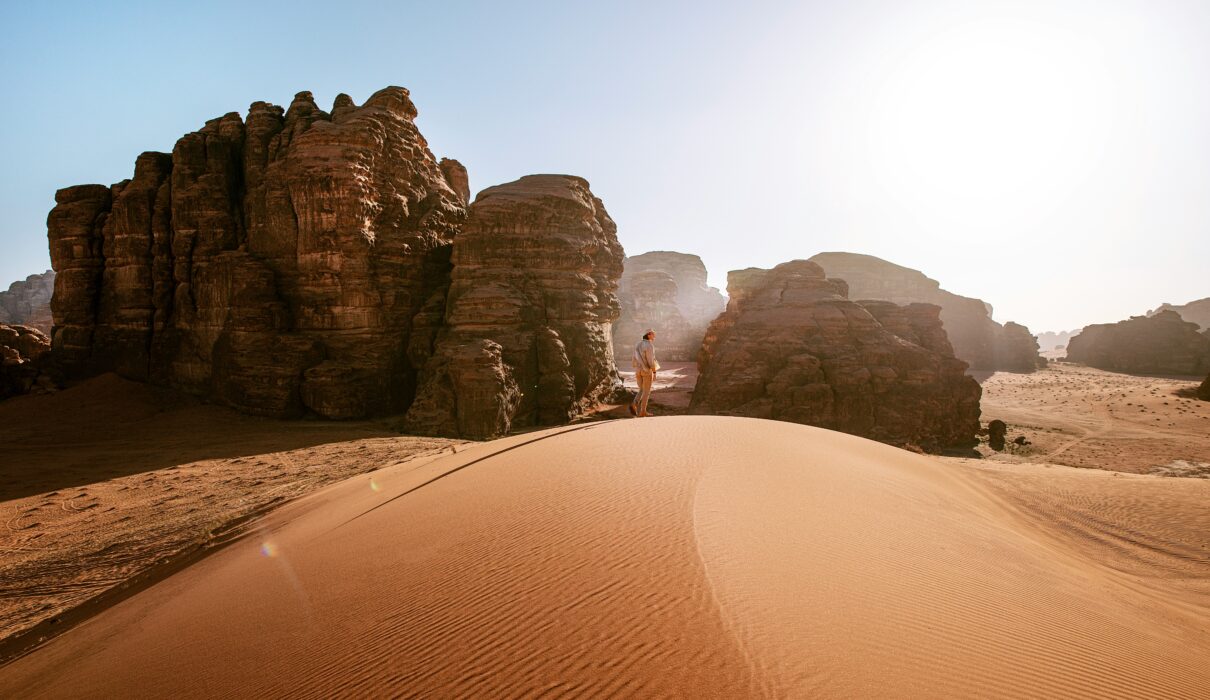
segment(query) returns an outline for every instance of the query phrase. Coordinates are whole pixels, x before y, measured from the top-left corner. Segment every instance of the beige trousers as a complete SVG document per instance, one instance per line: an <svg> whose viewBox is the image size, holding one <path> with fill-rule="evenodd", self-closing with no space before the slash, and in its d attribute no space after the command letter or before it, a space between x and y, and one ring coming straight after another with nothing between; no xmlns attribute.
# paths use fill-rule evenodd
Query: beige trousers
<svg viewBox="0 0 1210 700"><path fill-rule="evenodd" d="M634 403L636 407L637 413L641 416L647 412L648 403L652 389L655 372L647 370L638 370L636 373L636 379L639 389L639 393L636 397Z"/></svg>

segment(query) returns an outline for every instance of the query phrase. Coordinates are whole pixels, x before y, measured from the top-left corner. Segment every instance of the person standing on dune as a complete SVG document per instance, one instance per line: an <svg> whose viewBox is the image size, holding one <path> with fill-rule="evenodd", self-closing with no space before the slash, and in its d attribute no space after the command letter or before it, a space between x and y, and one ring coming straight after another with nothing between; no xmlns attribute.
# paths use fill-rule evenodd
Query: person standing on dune
<svg viewBox="0 0 1210 700"><path fill-rule="evenodd" d="M640 417L648 417L654 415L648 412L648 404L656 372L661 367L655 357L655 350L653 342L656 334L653 329L647 329L642 338L636 346L632 361L636 376L639 392L628 408L631 414Z"/></svg>

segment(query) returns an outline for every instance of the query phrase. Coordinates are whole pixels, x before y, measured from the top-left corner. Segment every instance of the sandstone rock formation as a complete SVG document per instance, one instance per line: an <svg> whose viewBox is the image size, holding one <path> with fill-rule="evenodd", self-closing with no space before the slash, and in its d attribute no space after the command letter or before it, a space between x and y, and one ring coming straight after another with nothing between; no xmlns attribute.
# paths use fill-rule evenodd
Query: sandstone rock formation
<svg viewBox="0 0 1210 700"><path fill-rule="evenodd" d="M1006 371L1027 373L1046 365L1046 360L1039 355L1039 344L1036 338L1032 335L1027 327L1010 321L1004 324L997 334L996 350L997 364L998 369Z"/></svg>
<svg viewBox="0 0 1210 700"><path fill-rule="evenodd" d="M1085 327L1079 335L1072 338L1067 349L1067 360L1106 370L1132 373L1200 376L1210 371L1210 339L1197 331L1197 325L1183 320L1174 310L1164 310L1152 316L1138 316L1113 324L1096 324Z"/></svg>
<svg viewBox="0 0 1210 700"><path fill-rule="evenodd" d="M413 399L417 372L408 352L414 319L424 303L448 281L450 243L466 215L467 173L456 161L437 162L414 123L417 112L405 88L391 87L377 92L358 108L346 94L337 97L331 113L320 110L308 92L299 93L287 110L260 101L251 105L246 120L232 112L179 139L171 154L145 153L137 159L133 178L110 187L87 185L60 190L47 222L55 278L53 350L58 361L75 374L113 370L127 377L175 387L253 413L285 417L310 412L336 419L403 411Z"/></svg>
<svg viewBox="0 0 1210 700"><path fill-rule="evenodd" d="M451 283L447 293L434 295L419 319L411 350L412 362L423 363L423 383L403 425L409 432L483 438L502 434L519 427L563 423L622 391L611 348L611 326L620 311L616 294L623 258L614 223L585 180L568 175L533 175L483 190L470 207L468 219L453 244Z"/></svg>
<svg viewBox="0 0 1210 700"><path fill-rule="evenodd" d="M1198 388L1196 394L1199 399L1206 401L1210 401L1210 374L1208 374L1206 378Z"/></svg>
<svg viewBox="0 0 1210 700"><path fill-rule="evenodd" d="M897 265L873 256L841 252L824 252L809 259L820 265L829 277L843 279L849 284L850 298L887 300L898 304L919 303L934 304L941 307L941 319L957 357L967 362L971 369L989 371L1000 369L1015 371L1032 371L1038 364L1023 361L1021 343L1013 331L1005 339L1003 327L992 319L992 307L982 300L960 296L940 288L939 283L916 270Z"/></svg>
<svg viewBox="0 0 1210 700"><path fill-rule="evenodd" d="M28 326L0 324L0 400L13 396L28 393L39 385L40 373L39 360L50 351L50 339L38 329ZM48 379L43 379L42 384L46 389L54 385Z"/></svg>
<svg viewBox="0 0 1210 700"><path fill-rule="evenodd" d="M1176 305L1165 303L1158 308L1148 312L1147 316L1153 316L1165 310L1175 311L1186 321L1195 323L1204 331L1210 331L1210 297L1200 299L1181 305Z"/></svg>
<svg viewBox="0 0 1210 700"><path fill-rule="evenodd" d="M1080 330L1076 329L1071 331L1060 331L1056 332L1050 331L1040 333L1036 336L1040 351L1065 350L1071 338L1078 334Z"/></svg>
<svg viewBox="0 0 1210 700"><path fill-rule="evenodd" d="M50 334L53 323L50 308L50 303L54 287L55 274L51 269L44 273L31 275L24 280L12 283L6 292L0 292L0 323L12 325L23 325L38 329L46 334Z"/></svg>
<svg viewBox="0 0 1210 700"><path fill-rule="evenodd" d="M707 285L707 270L697 255L665 251L654 251L626 258L618 294L621 306L621 314L613 329L615 354L621 366L627 367L634 347L645 330L651 328L657 329L659 357L672 361L696 361L708 324L724 310L726 302L719 290Z"/></svg>
<svg viewBox="0 0 1210 700"><path fill-rule="evenodd" d="M689 411L761 417L821 426L891 443L934 451L947 446L974 446L979 428L980 385L965 374L966 363L955 358L935 305L915 303L904 306L885 301L855 302L847 298L848 287L844 280L826 278L822 267L812 262L799 260L782 264L770 270L751 268L729 273L727 310L710 325L699 362L700 376Z"/></svg>

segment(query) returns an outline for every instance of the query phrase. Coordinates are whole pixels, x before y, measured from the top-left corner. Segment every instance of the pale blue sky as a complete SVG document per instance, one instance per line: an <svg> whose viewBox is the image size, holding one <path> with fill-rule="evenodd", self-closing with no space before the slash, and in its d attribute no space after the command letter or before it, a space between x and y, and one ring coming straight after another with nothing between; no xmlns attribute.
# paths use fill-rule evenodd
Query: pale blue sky
<svg viewBox="0 0 1210 700"><path fill-rule="evenodd" d="M586 176L613 216L628 253L670 248L701 255L719 287L729 269L769 265L831 249L868 253L923 270L952 291L988 300L1001 320L1018 320L1038 331L1116 320L1166 302L1182 303L1210 293L1210 3L1193 1L896 1L703 3L699 2L391 2L21 3L4 0L0 8L0 91L5 97L0 143L7 160L0 176L0 286L49 266L44 223L57 187L129 178L138 152L170 149L177 138L208 120L261 99L285 105L299 90L312 90L324 108L341 91L360 101L387 84L408 86L420 111L419 125L437 156L457 157L469 168L473 191L530 173L563 172Z"/></svg>

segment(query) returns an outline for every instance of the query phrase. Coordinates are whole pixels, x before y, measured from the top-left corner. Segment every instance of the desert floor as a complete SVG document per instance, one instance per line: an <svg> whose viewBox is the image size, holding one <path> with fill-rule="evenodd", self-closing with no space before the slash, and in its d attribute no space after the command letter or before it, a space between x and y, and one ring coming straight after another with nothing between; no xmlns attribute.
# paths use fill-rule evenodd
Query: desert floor
<svg viewBox="0 0 1210 700"><path fill-rule="evenodd" d="M1032 445L1016 446L999 455L981 447L983 454L1008 461L1041 462L1136 473L1210 477L1210 402L1198 401L1192 394L1202 377L1158 377L1113 373L1072 364L1054 363L1046 369L1030 374L997 373L983 379L982 418L984 423L997 418L1009 424L1009 441L1022 434Z"/></svg>
<svg viewBox="0 0 1210 700"><path fill-rule="evenodd" d="M916 695L998 694L1185 695L1210 692L1205 670L1191 667L1190 654L1210 652L1210 480L1172 477L1210 474L1210 404L1186 398L1193 379L1135 377L1061 364L1031 375L982 376L984 421L999 417L1031 442L981 460L927 457L824 431L789 433L683 416L697 371L691 363L674 363L660 372L651 408L660 418L598 423L626 412L617 406L583 424L484 443L398 436L386 424L257 420L106 375L54 395L21 397L0 408L0 660L0 695L57 696L137 689L150 694L222 694L228 676L270 694L310 687L359 694L378 686L487 691L685 692L710 688L742 695L878 693L914 678ZM359 544L318 534L337 520L377 523L356 529ZM651 670L682 663L709 668L696 679ZM383 668L360 667L345 648L379 656ZM110 672L145 665L168 680ZM370 686L341 686L341 663ZM880 484L931 482L897 496ZM849 494L835 504L816 502L819 490ZM477 667L457 649L466 640L483 662ZM204 679L190 689L171 685L181 677ZM311 640L292 661L291 639ZM830 580L814 557L844 575ZM866 672L851 666L847 654L870 663ZM215 566L236 578L215 584ZM278 649L276 661L248 645Z"/></svg>
<svg viewBox="0 0 1210 700"><path fill-rule="evenodd" d="M0 533L0 661L97 609L240 535L249 524L272 508L332 483L391 464L423 459L455 449L461 441L400 436L377 424L262 420L203 405L107 374L57 394L20 397L0 404L0 515L6 526Z"/></svg>

